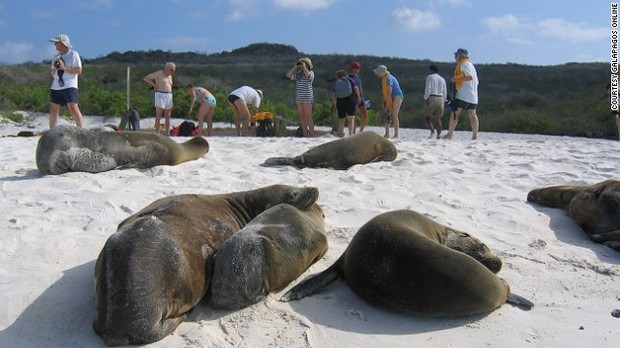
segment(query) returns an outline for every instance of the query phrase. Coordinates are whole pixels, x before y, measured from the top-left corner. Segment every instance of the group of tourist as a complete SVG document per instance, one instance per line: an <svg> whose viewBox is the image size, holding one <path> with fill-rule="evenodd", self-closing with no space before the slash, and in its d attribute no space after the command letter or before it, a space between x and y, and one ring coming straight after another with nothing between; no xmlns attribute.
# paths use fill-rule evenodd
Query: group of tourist
<svg viewBox="0 0 620 348"><path fill-rule="evenodd" d="M78 127L83 127L84 119L78 106L78 76L83 71L80 56L72 47L68 35L61 34L52 39L58 54L53 58L50 72L53 79L50 94L50 128L54 128L57 123L60 107L66 105L73 116ZM356 133L355 118L359 112L361 122L359 131L363 131L367 123L367 104L360 74L361 64L354 61L349 65L350 73L340 70L336 73L337 80L332 89L332 101L338 115L338 134L343 137L345 122L348 122L348 134L352 135ZM478 78L474 65L470 62L467 50L460 48L453 54L457 64L451 81L456 92L449 123L448 133L444 138L451 139L458 122L459 116L464 109L469 117L472 131L472 139L477 139L479 126L476 110L478 102ZM313 82L315 77L311 58L304 57L297 60L286 73L287 77L295 82L295 99L301 126L301 132L304 137L314 137L315 133L312 112L314 100ZM373 71L381 81L382 98L381 121L385 129L385 138L390 136L390 122L394 126L394 138L399 137L399 115L404 95L397 79L385 65L379 65ZM170 133L170 117L173 104L172 97L173 75L176 69L175 63L167 62L163 69L147 75L143 80L154 89L155 109L155 131L159 133L161 117L165 119L165 135ZM440 76L436 65L430 65L430 73L426 79L424 95L425 104L424 117L433 137L435 131L439 139L442 130L441 119L448 94L445 80ZM249 86L241 86L228 94L228 104L233 113L238 136L249 136L251 114L248 105L253 105L253 114L257 113L263 98L262 91ZM213 114L217 103L213 94L205 88L188 84L184 89L191 99L189 113L192 114L196 101L200 104L196 118L198 119L198 134L202 134L204 123L207 122L207 135L211 135Z"/></svg>

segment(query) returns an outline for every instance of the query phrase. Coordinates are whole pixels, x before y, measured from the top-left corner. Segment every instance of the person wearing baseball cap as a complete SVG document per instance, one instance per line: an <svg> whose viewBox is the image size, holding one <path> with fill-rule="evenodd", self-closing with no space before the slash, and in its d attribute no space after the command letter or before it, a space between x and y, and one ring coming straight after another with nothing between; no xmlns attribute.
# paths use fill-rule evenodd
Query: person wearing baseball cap
<svg viewBox="0 0 620 348"><path fill-rule="evenodd" d="M472 131L472 139L476 140L478 136L479 122L476 111L478 100L478 79L476 70L474 66L470 61L467 50L463 48L458 48L454 53L454 57L457 64L454 71L454 75L451 79L454 85L456 91L455 102L457 108L450 117L448 133L444 138L451 139L458 122L459 115L465 109L469 117Z"/></svg>
<svg viewBox="0 0 620 348"><path fill-rule="evenodd" d="M74 118L75 122L78 127L83 127L84 119L78 105L78 77L82 72L82 64L81 59L77 51L73 50L69 37L64 34L60 34L55 37L48 40L54 43L57 53L52 59L50 71L52 82L50 90L50 118L49 125L50 129L56 127L61 106L66 106Z"/></svg>

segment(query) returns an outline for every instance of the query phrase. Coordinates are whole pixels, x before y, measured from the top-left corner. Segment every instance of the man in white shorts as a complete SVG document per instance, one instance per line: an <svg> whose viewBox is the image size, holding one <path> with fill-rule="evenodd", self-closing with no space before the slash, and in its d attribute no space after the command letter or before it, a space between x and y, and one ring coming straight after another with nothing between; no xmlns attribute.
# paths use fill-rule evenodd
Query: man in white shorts
<svg viewBox="0 0 620 348"><path fill-rule="evenodd" d="M155 106L156 110L155 125L155 129L156 133L159 133L161 116L164 115L165 121L165 134L169 136L170 128L170 118L173 105L172 90L173 81L172 76L176 69L175 63L171 62L165 63L165 65L163 70L156 71L146 76L143 80L155 89Z"/></svg>

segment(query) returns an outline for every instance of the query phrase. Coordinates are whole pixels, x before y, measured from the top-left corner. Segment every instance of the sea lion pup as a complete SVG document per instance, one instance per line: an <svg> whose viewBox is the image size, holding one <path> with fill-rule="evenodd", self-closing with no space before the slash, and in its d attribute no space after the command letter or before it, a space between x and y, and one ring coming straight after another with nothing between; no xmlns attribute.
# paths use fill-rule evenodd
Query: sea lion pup
<svg viewBox="0 0 620 348"><path fill-rule="evenodd" d="M323 272L308 278L290 290L282 297L283 301L300 299L315 292L340 277L344 279L354 292L371 304L405 314L425 316L462 316L489 312L509 301L528 309L532 306L531 302L510 293L509 285L495 274L501 269L501 260L490 251L486 245L476 238L438 223L418 213L408 210L398 210L378 215L361 227L339 259Z"/></svg>
<svg viewBox="0 0 620 348"><path fill-rule="evenodd" d="M372 162L385 161L392 161L396 159L398 152L394 144L389 140L372 131L365 131L352 136L331 141L317 146L295 157L275 157L267 159L261 166L278 166L291 165L299 168L310 167L331 168L341 170L345 170L356 164L364 164Z"/></svg>
<svg viewBox="0 0 620 348"><path fill-rule="evenodd" d="M273 185L256 190L216 195L202 195L188 194L172 196L157 200L120 223L117 231L109 237L98 258L95 268L96 300L96 316L93 327L108 345L144 344L158 341L174 331L184 317L205 295L211 276L213 257L224 240L242 228L252 219L270 207L282 203L288 203L300 209L306 209L315 203L318 197L318 189L313 187L299 188L283 185Z"/></svg>
<svg viewBox="0 0 620 348"><path fill-rule="evenodd" d="M324 213L317 203L306 210L301 210L289 204L280 204L266 210L251 221L242 229L227 239L221 246L215 255L213 273L208 294L210 304L213 308L230 309L239 309L255 304L272 292L283 288L296 279L327 252L328 244L324 228Z"/></svg>
<svg viewBox="0 0 620 348"><path fill-rule="evenodd" d="M99 130L88 130L69 125L61 125L44 132L38 142L36 152L36 161L37 167L42 175L59 174L76 171L83 172L97 173L113 169L130 168L148 168L159 165L174 165L199 158L208 153L209 147L207 140L201 137L195 137L183 143L178 143L167 137L154 133L125 131L117 132L103 132Z"/></svg>
<svg viewBox="0 0 620 348"><path fill-rule="evenodd" d="M592 241L605 244L615 250L620 252L620 180L608 180L590 185L564 185L552 186L531 190L526 197L528 201L547 207L564 209L585 232Z"/></svg>

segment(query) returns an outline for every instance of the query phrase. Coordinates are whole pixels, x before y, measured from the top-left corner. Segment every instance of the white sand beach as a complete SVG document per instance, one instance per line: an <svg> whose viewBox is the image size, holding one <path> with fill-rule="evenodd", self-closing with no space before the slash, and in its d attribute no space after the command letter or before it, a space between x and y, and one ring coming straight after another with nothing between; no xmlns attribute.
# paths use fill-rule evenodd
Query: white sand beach
<svg viewBox="0 0 620 348"><path fill-rule="evenodd" d="M94 264L99 252L120 221L159 198L184 193L214 194L248 190L274 184L319 187L319 203L325 212L329 252L287 288L250 307L236 311L215 311L207 305L198 306L172 335L147 347L540 347L553 348L620 346L620 320L610 313L620 307L620 253L589 240L579 226L562 210L538 207L525 201L529 190L543 186L562 184L591 184L607 179L620 179L620 141L571 137L490 133L481 132L478 141L470 141L471 132L457 131L453 140L427 139L427 129L401 129L400 138L394 141L399 153L395 161L357 165L345 171L326 169L266 168L259 165L268 157L297 155L316 145L335 139L331 134L316 138L209 137L210 152L200 159L175 166L160 166L148 169L115 170L97 174L81 173L41 176L35 166L35 151L39 137L1 137L0 144L0 347L104 347L104 343L91 327L95 314ZM318 294L291 303L277 301L286 290L309 275L325 269L338 258L360 226L378 214L397 209L417 210L438 222L472 234L487 244L505 263L499 275L509 282L513 291L536 303L531 312L505 305L486 315L456 318L425 318L400 315L370 306L354 294L343 281L337 281ZM9 122L0 124L0 135L17 134L20 130L42 131L47 128L47 115L32 118L30 128ZM102 117L87 117L87 128L106 123ZM368 130L382 133L382 129L373 127Z"/></svg>

